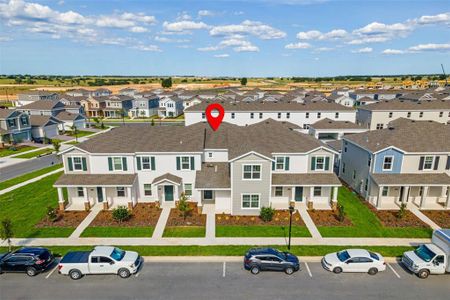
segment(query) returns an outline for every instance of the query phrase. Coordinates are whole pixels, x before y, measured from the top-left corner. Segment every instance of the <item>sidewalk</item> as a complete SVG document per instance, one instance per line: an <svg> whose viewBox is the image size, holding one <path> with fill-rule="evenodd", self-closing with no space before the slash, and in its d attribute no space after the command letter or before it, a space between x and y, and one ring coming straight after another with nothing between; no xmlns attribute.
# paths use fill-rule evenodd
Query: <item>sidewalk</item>
<svg viewBox="0 0 450 300"><path fill-rule="evenodd" d="M90 224L95 218L102 209L102 206L100 205L95 205L91 210L91 211L88 215L78 226L72 233L69 237L69 239L75 238L79 238L82 233Z"/></svg>
<svg viewBox="0 0 450 300"><path fill-rule="evenodd" d="M214 204L204 204L203 211L206 215L206 234L205 234L207 239L214 239L215 237L216 228L215 219L216 215L215 212L215 208Z"/></svg>
<svg viewBox="0 0 450 300"><path fill-rule="evenodd" d="M171 208L172 207L166 206L168 207L162 207L162 211L159 218L154 230L152 237L153 238L157 239L158 238L162 238L164 230L166 226L167 220L168 220Z"/></svg>
<svg viewBox="0 0 450 300"><path fill-rule="evenodd" d="M320 233L315 224L308 213L306 209L306 207L300 207L298 210L300 215L304 222L308 230L313 238L320 238L322 237Z"/></svg>
<svg viewBox="0 0 450 300"><path fill-rule="evenodd" d="M441 227L439 226L424 214L417 208L415 207L411 207L409 210L422 221L428 225L434 230L439 229L441 229Z"/></svg>

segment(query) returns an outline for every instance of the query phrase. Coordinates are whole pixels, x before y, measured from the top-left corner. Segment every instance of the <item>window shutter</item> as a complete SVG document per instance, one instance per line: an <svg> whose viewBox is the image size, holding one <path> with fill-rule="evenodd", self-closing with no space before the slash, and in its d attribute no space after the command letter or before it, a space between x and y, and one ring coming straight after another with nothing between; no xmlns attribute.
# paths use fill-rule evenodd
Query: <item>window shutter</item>
<svg viewBox="0 0 450 300"><path fill-rule="evenodd" d="M181 166L180 157L177 156L176 159L176 169L179 170L181 169Z"/></svg>
<svg viewBox="0 0 450 300"><path fill-rule="evenodd" d="M424 156L422 156L420 157L419 166L419 170L423 170L424 164Z"/></svg>
<svg viewBox="0 0 450 300"><path fill-rule="evenodd" d="M315 171L313 170L315 170L316 158L317 157L312 157L311 160L311 170Z"/></svg>
<svg viewBox="0 0 450 300"><path fill-rule="evenodd" d="M439 165L439 161L440 157L438 156L435 157L434 170L437 170Z"/></svg>
<svg viewBox="0 0 450 300"><path fill-rule="evenodd" d="M272 162L272 170L275 170L275 162Z"/></svg>
<svg viewBox="0 0 450 300"><path fill-rule="evenodd" d="M289 170L289 160L290 158L289 157L285 157L285 170Z"/></svg>
<svg viewBox="0 0 450 300"><path fill-rule="evenodd" d="M108 157L108 163L109 171L113 171L113 168L112 157Z"/></svg>
<svg viewBox="0 0 450 300"><path fill-rule="evenodd" d="M450 168L450 156L448 156L447 159L446 166L446 170L449 170Z"/></svg>
<svg viewBox="0 0 450 300"><path fill-rule="evenodd" d="M83 171L87 171L87 166L86 159L84 156L82 159L82 163Z"/></svg>
<svg viewBox="0 0 450 300"><path fill-rule="evenodd" d="M73 171L73 167L72 158L70 157L68 157L68 165L69 171Z"/></svg>
<svg viewBox="0 0 450 300"><path fill-rule="evenodd" d="M329 169L330 157L326 156L328 157L325 157L325 170L328 171Z"/></svg>
<svg viewBox="0 0 450 300"><path fill-rule="evenodd" d="M191 170L195 170L195 157L193 156L191 156L190 159Z"/></svg>
<svg viewBox="0 0 450 300"><path fill-rule="evenodd" d="M155 170L155 157L152 156L151 159L151 170Z"/></svg>
<svg viewBox="0 0 450 300"><path fill-rule="evenodd" d="M127 159L126 157L122 157L122 167L123 171L127 171Z"/></svg>
<svg viewBox="0 0 450 300"><path fill-rule="evenodd" d="M141 157L137 156L139 157L136 157L137 165L137 170L141 170Z"/></svg>

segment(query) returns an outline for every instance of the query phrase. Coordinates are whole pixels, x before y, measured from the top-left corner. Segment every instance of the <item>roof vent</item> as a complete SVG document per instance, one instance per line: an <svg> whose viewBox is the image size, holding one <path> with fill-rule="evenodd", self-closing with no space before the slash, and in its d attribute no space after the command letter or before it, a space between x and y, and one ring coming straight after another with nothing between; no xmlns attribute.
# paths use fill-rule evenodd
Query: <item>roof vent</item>
<svg viewBox="0 0 450 300"><path fill-rule="evenodd" d="M393 130L396 128L394 126L389 124L388 127L389 130Z"/></svg>

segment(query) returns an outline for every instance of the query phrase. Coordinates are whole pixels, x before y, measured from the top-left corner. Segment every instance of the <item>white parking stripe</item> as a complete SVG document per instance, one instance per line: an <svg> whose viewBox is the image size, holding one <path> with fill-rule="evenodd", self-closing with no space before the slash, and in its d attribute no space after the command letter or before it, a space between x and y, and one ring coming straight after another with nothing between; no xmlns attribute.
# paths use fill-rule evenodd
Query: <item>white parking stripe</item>
<svg viewBox="0 0 450 300"><path fill-rule="evenodd" d="M225 277L226 277L226 262L223 262L223 269L222 276Z"/></svg>
<svg viewBox="0 0 450 300"><path fill-rule="evenodd" d="M393 272L398 278L402 278L400 276L390 264L387 264L387 265Z"/></svg>
<svg viewBox="0 0 450 300"><path fill-rule="evenodd" d="M58 267L58 263L47 275L45 278L48 279Z"/></svg>
<svg viewBox="0 0 450 300"><path fill-rule="evenodd" d="M135 275L135 277L138 277L140 273L141 272L137 272Z"/></svg>
<svg viewBox="0 0 450 300"><path fill-rule="evenodd" d="M305 265L308 273L311 278L312 278L312 274L309 267L307 263L305 261Z"/></svg>

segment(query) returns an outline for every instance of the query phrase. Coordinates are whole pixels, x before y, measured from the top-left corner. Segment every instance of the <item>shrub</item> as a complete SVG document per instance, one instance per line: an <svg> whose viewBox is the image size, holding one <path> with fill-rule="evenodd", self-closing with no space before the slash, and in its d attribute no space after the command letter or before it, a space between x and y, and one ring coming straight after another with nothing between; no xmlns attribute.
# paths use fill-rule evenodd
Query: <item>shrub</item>
<svg viewBox="0 0 450 300"><path fill-rule="evenodd" d="M406 204L404 203L403 202L400 206L400 210L398 211L396 215L397 219L403 219L405 217L406 213Z"/></svg>
<svg viewBox="0 0 450 300"><path fill-rule="evenodd" d="M187 198L184 193L182 193L178 203L178 208L182 215L185 220L191 213L192 209L187 201Z"/></svg>
<svg viewBox="0 0 450 300"><path fill-rule="evenodd" d="M275 209L274 209L271 207L262 207L260 211L260 218L265 222L270 222L272 219L275 213Z"/></svg>
<svg viewBox="0 0 450 300"><path fill-rule="evenodd" d="M51 206L48 206L47 208L47 212L46 214L49 221L54 222L56 221L58 217L57 210L57 209Z"/></svg>
<svg viewBox="0 0 450 300"><path fill-rule="evenodd" d="M339 222L344 222L345 217L346 213L345 214L344 206L340 204L339 203L337 207L338 211L338 218Z"/></svg>
<svg viewBox="0 0 450 300"><path fill-rule="evenodd" d="M131 213L126 206L118 206L117 208L113 209L112 214L113 219L118 222L121 223L127 220L131 217Z"/></svg>

